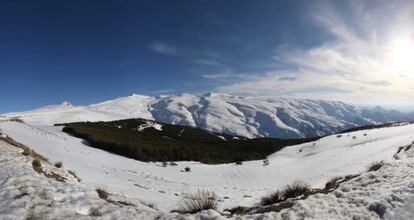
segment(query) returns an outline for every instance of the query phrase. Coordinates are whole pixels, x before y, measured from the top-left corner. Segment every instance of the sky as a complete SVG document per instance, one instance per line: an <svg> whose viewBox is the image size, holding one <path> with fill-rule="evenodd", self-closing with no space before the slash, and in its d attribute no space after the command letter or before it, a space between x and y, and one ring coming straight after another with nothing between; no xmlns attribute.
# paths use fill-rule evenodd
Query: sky
<svg viewBox="0 0 414 220"><path fill-rule="evenodd" d="M121 1L113 0L29 1L18 0L1 2L0 14L0 112L19 111L62 102L66 100L79 105L89 104L134 93L148 95L213 92L244 95L297 97L302 98L337 100L368 106L380 105L405 111L414 110L414 2L409 0L404 1L382 0L360 1L325 1L265 0L257 1L235 0L163 0Z"/></svg>

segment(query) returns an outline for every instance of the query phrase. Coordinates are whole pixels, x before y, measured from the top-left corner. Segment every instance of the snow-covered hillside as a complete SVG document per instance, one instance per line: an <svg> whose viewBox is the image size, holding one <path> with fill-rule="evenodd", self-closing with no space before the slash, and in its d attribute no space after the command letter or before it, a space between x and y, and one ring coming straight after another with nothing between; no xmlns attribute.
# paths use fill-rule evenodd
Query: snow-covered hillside
<svg viewBox="0 0 414 220"><path fill-rule="evenodd" d="M86 106L73 106L66 102L61 105L49 106L31 111L5 114L8 117L20 116L29 124L44 125L51 125L57 123L85 121L107 121L119 119L134 118L152 119L158 121L167 123L194 126L216 132L249 137L263 137L298 138L320 136L333 133L356 126L389 122L410 121L414 120L414 116L396 111L390 111L379 108L369 109L334 101L323 101L303 99L259 97L245 96L234 96L222 94L207 93L203 95L192 95L188 94L152 97L139 95L133 95Z"/></svg>
<svg viewBox="0 0 414 220"><path fill-rule="evenodd" d="M28 219L174 219L213 219L217 220L226 218L216 212L211 210L185 216L160 212L148 207L140 201L134 202L129 197L113 194L109 197L114 200L119 199L130 202L129 206L106 201L99 198L96 189L76 180L63 168L57 168L46 161L43 162L43 169L55 172L66 177L66 182L60 182L37 173L32 168L33 157L23 155L21 150L0 140L0 218L5 220ZM414 144L405 147L398 155L398 159L389 160L381 169L375 172L363 173L358 177L342 184L337 190L327 194L316 194L304 200L295 201L292 207L285 209L278 213L274 212L253 215L237 216L236 219L402 219L413 219L414 183Z"/></svg>
<svg viewBox="0 0 414 220"><path fill-rule="evenodd" d="M182 193L198 189L204 189L214 191L220 197L219 208L221 210L241 205L251 206L257 203L260 197L296 180L302 180L316 187L322 186L333 177L358 173L365 170L369 163L381 160L390 161L400 146L410 145L414 140L414 125L405 125L347 133L339 137L335 135L325 137L317 141L289 147L269 156L269 165L263 167L263 161L249 161L239 165L232 164L208 165L195 162L177 162L177 166L162 167L160 163L146 163L130 159L87 146L83 140L71 136L61 131L61 127L32 125L19 122L5 121L0 123L0 128L5 133L20 142L32 148L49 159L53 163L61 160L65 167L75 171L85 184L95 188L102 188L108 191L124 195L133 200L138 198L153 204L161 211L169 211L178 208ZM185 167L190 167L192 172L183 172Z"/></svg>

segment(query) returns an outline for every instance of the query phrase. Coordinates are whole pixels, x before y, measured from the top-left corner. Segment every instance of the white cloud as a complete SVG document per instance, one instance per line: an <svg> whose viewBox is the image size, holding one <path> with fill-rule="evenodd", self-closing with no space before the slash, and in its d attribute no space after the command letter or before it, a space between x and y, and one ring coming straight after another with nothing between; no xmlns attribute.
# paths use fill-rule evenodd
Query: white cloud
<svg viewBox="0 0 414 220"><path fill-rule="evenodd" d="M306 49L295 48L291 46L286 46L273 56L276 63L295 67L280 71L271 71L266 74L253 74L248 78L235 83L216 88L219 92L236 93L244 93L260 95L286 95L312 98L335 99L354 102L393 101L399 100L408 102L414 99L414 91L412 87L414 83L414 66L410 67L414 62L409 62L407 58L411 53L414 57L414 48L412 51L402 48L403 52L399 52L395 55L395 42L402 41L414 45L414 1L402 1L396 3L373 1L373 5L367 5L362 2L351 2L349 13L344 13L339 9L327 4L320 4L311 13L311 17L314 24L320 27L332 38L321 45ZM404 65L408 68L402 68L397 65ZM401 58L408 61L401 63Z"/></svg>
<svg viewBox="0 0 414 220"><path fill-rule="evenodd" d="M221 66L221 65L217 60L211 59L196 59L192 61L194 62L193 63L201 65L210 66Z"/></svg>
<svg viewBox="0 0 414 220"><path fill-rule="evenodd" d="M203 74L202 77L206 79L224 79L236 76L233 72L229 70L225 70L225 71L219 73L209 74Z"/></svg>
<svg viewBox="0 0 414 220"><path fill-rule="evenodd" d="M157 53L164 55L179 55L179 54L178 50L174 47L166 44L165 43L157 42L153 42L149 47L151 50Z"/></svg>

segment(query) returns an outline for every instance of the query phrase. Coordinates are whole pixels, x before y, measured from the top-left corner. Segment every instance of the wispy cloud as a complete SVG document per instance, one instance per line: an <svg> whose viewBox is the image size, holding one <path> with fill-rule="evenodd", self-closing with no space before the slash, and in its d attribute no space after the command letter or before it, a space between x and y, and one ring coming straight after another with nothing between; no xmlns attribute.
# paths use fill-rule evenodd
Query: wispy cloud
<svg viewBox="0 0 414 220"><path fill-rule="evenodd" d="M201 65L210 66L221 66L221 65L217 60L211 59L196 59L192 61L194 62L193 63Z"/></svg>
<svg viewBox="0 0 414 220"><path fill-rule="evenodd" d="M150 49L155 52L164 55L178 55L180 54L178 50L174 47L170 45L164 43L158 42L154 42L149 46L149 50Z"/></svg>
<svg viewBox="0 0 414 220"><path fill-rule="evenodd" d="M410 1L402 1L392 4L387 1L375 1L368 5L363 2L351 2L349 6L350 10L346 14L328 2L319 5L311 11L311 18L314 25L321 28L330 36L328 41L316 46L304 49L288 46L277 52L274 56L274 61L280 66L290 66L282 71L278 70L270 71L265 74L252 74L249 78L230 84L217 87L220 92L274 95L286 95L315 98L334 99L357 102L365 101L404 100L409 101L414 99L414 92L411 85L414 84L414 65L409 68L402 68L404 64L410 66L409 62L402 63L398 58L406 59L413 51L395 55L395 43L401 41L414 43L414 3Z"/></svg>
<svg viewBox="0 0 414 220"><path fill-rule="evenodd" d="M218 73L208 74L203 74L202 77L206 79L217 79L215 80L226 79L232 77L236 76L235 75L232 71L228 70L223 71Z"/></svg>

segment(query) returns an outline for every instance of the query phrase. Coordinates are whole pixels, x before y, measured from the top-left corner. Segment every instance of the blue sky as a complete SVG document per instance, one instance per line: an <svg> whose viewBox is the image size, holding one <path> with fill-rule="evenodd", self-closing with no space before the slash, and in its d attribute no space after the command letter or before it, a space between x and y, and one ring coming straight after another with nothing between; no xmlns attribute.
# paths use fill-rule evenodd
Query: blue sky
<svg viewBox="0 0 414 220"><path fill-rule="evenodd" d="M76 104L87 104L134 93L153 95L165 93L198 93L209 91L237 94L280 96L341 100L361 104L382 104L402 109L412 105L414 90L413 69L406 57L414 54L414 49L409 49L413 43L413 4L409 1L398 1L391 4L387 1L221 1L174 0L167 1L43 1L14 1L2 2L0 9L0 69L1 73L0 100L0 112L18 111L69 100Z"/></svg>

